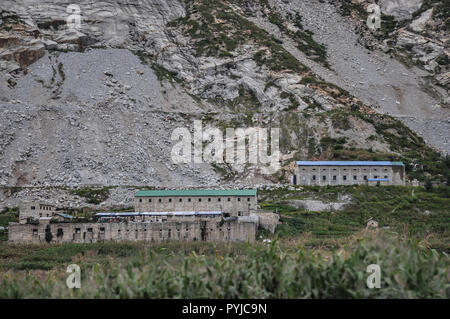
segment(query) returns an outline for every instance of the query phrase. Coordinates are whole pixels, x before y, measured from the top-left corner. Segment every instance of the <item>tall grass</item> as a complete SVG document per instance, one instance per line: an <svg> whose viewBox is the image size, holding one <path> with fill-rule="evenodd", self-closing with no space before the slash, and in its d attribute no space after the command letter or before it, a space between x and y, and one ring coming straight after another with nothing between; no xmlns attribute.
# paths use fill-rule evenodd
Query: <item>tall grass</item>
<svg viewBox="0 0 450 319"><path fill-rule="evenodd" d="M87 266L81 262L82 272L82 289L69 290L65 285L65 273L52 270L44 280L38 280L36 276L29 273L24 276L13 272L3 274L0 284L0 298L206 298L450 298L450 290L448 269L449 261L448 256L426 248L417 240L406 239L402 240L389 234L374 232L364 238L358 239L354 245L329 254L324 254L304 249L301 245L286 247L274 242L270 246L258 245L247 245L241 248L238 254L234 250L220 251L211 244L212 249L200 254L194 250L190 253L185 249L185 253L152 249L126 261L109 260L108 264ZM381 289L369 289L366 285L367 276L366 269L369 264L378 264L381 268Z"/></svg>

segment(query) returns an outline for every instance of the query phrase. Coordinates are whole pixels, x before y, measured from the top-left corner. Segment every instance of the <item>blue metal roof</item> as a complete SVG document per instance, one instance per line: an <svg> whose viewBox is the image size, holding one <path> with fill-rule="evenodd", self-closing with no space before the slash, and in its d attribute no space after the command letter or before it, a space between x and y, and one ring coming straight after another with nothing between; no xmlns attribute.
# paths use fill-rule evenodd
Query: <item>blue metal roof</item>
<svg viewBox="0 0 450 319"><path fill-rule="evenodd" d="M399 166L397 165L403 166L402 162L380 161L297 161L296 164L300 166Z"/></svg>
<svg viewBox="0 0 450 319"><path fill-rule="evenodd" d="M72 216L67 214L61 213L56 213L56 215L58 215L64 218L71 219L74 217Z"/></svg>
<svg viewBox="0 0 450 319"><path fill-rule="evenodd" d="M368 178L368 181L389 181L389 179L385 178L387 179L383 178Z"/></svg>

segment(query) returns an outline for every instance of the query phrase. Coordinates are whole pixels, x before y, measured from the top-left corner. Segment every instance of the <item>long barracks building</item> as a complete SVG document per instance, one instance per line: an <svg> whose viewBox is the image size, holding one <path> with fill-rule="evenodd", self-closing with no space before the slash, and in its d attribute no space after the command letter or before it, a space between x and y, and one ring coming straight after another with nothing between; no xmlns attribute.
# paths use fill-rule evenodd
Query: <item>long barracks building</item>
<svg viewBox="0 0 450 319"><path fill-rule="evenodd" d="M136 193L135 200L135 208L136 212L182 212L191 211L196 212L219 211L223 212L226 216L248 216L252 211L256 211L257 207L257 193L256 189L250 189L246 190L143 190Z"/></svg>
<svg viewBox="0 0 450 319"><path fill-rule="evenodd" d="M300 185L316 185L320 186L333 185L405 185L405 165L401 162L379 161L296 161L296 173L293 178L293 183Z"/></svg>

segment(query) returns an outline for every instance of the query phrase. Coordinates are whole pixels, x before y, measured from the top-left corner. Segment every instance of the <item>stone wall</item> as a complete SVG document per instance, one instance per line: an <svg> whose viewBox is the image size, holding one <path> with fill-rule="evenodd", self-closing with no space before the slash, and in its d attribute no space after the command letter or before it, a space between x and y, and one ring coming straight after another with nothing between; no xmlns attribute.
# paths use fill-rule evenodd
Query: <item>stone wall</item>
<svg viewBox="0 0 450 319"><path fill-rule="evenodd" d="M51 243L91 243L107 241L144 241L155 242L178 241L203 241L226 242L254 242L256 233L257 223L241 221L237 219L226 221L224 220L213 219L206 220L175 222L143 223L144 222L130 223L56 223L45 225L41 224L37 225L13 223L9 224L9 243L46 243L46 227L49 226L52 237Z"/></svg>
<svg viewBox="0 0 450 319"><path fill-rule="evenodd" d="M272 233L274 233L277 226L279 222L279 214L274 213L269 211L263 211L259 210L254 212L253 212L249 215L252 216L257 216L259 219L259 225L263 228L268 230Z"/></svg>
<svg viewBox="0 0 450 319"><path fill-rule="evenodd" d="M256 196L178 196L169 196L165 197L135 197L135 208L136 212L162 212L185 211L221 211L228 214L231 216L245 216L249 215L249 212L257 209L257 200Z"/></svg>
<svg viewBox="0 0 450 319"><path fill-rule="evenodd" d="M19 205L19 222L25 225L27 218L31 218L38 219L42 217L55 217L55 206L47 204L36 202L25 202Z"/></svg>

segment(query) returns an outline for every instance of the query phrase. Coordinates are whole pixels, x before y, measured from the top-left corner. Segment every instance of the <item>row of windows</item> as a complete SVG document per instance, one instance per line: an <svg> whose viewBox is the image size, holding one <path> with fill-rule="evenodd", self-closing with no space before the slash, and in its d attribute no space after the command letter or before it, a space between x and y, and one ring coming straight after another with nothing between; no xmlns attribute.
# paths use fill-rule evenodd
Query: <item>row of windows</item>
<svg viewBox="0 0 450 319"><path fill-rule="evenodd" d="M386 172L389 170L385 168L385 169L382 170L385 172ZM312 171L315 171L320 169L317 169L313 168ZM362 171L368 171L368 169L362 169ZM372 170L376 172L378 171L375 167L375 169ZM351 169L343 169L343 171L346 171ZM335 168L331 170L336 171L338 170ZM302 171L306 171L305 167L304 169L303 167ZM322 169L322 171L327 171L327 169ZM359 169L353 169L353 171L357 171ZM381 172L381 169L380 170Z"/></svg>
<svg viewBox="0 0 450 319"><path fill-rule="evenodd" d="M327 176L323 175L325 176L322 176L322 180L325 181L327 180ZM332 177L332 180L335 181L337 180L337 176L336 175ZM348 180L347 177L347 175L344 175L343 178L344 181ZM353 178L353 180L358 180L358 179L357 175L354 175ZM316 181L316 175L313 175L312 178L313 181ZM364 175L363 178L363 180L367 180L368 176L366 175ZM377 179L378 177L376 174L373 178ZM386 179L389 177L386 175L383 177Z"/></svg>
<svg viewBox="0 0 450 319"><path fill-rule="evenodd" d="M52 207L48 206L44 206L40 205L39 208L41 210L52 210ZM34 206L29 207L32 209L30 210L34 210L37 208Z"/></svg>
<svg viewBox="0 0 450 319"><path fill-rule="evenodd" d="M81 229L80 228L76 228L75 231L76 234L80 234L81 233ZM88 227L87 232L92 233L93 231L93 229ZM100 228L100 233L105 233L105 228ZM37 229L33 229L33 234L37 234L38 230ZM63 230L59 228L57 231L62 234ZM186 226L185 231L188 232L189 230L189 228L190 227ZM118 233L120 233L122 229L118 229ZM136 232L143 229L135 229ZM142 230L147 231L147 227ZM181 229L177 228L177 232L181 231L179 230ZM131 229L126 229L127 232L131 231L129 230ZM171 232L171 230L169 227L168 231ZM158 231L162 232L163 230L161 229Z"/></svg>
<svg viewBox="0 0 450 319"><path fill-rule="evenodd" d="M158 201L159 203L163 202L163 199L159 198ZM237 201L239 202L241 201L241 197L237 197ZM198 202L202 202L202 198L198 198ZM208 198L207 201L210 202L212 201L212 198ZM151 203L152 201L151 197L150 199L149 197L148 202ZM170 198L169 197L168 202L172 202L172 198ZM187 201L190 202L193 200L190 198L188 198ZM247 202L250 202L251 200L251 198L247 198ZM220 202L221 202L221 198L217 198L217 201ZM181 198L179 198L179 202L181 202L184 200ZM230 202L231 200L231 198L227 198L227 201ZM140 197L139 202L143 202L142 197L141 199Z"/></svg>

